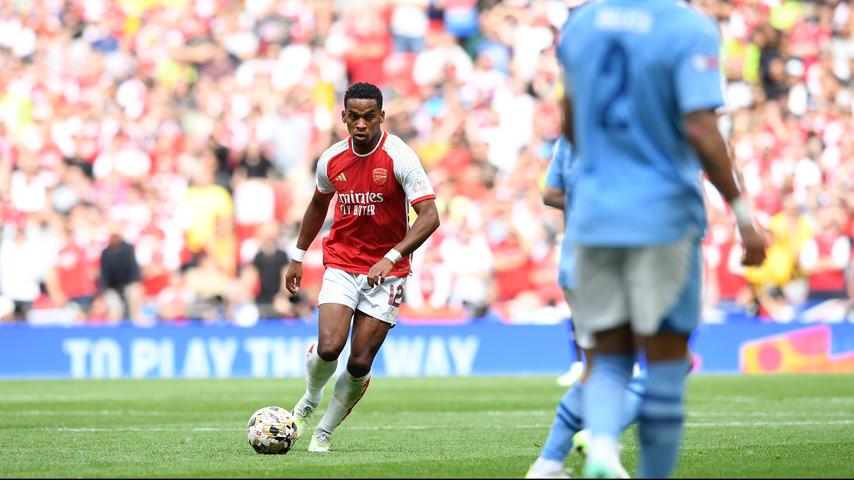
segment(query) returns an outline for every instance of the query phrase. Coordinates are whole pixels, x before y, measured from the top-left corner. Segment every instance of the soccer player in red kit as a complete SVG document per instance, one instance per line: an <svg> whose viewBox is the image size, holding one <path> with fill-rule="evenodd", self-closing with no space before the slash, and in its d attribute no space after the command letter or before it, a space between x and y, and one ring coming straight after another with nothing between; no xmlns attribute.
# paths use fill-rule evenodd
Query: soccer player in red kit
<svg viewBox="0 0 854 480"><path fill-rule="evenodd" d="M298 437L308 430L311 417L320 403L325 385L336 370L339 356L344 348L352 325L352 338L347 368L337 379L329 405L312 436L308 450L312 452L329 452L332 433L365 393L369 383L371 365L388 332L395 324L410 268L409 256L439 227L439 219L433 189L415 152L399 138L382 130L384 117L382 93L375 85L355 82L345 93L342 120L347 126L350 136L327 149L320 157L316 171L316 189L304 215L297 242L297 250L286 272L285 286L292 295L298 292L302 275L302 257L320 231L332 198L338 193L331 232L323 240L323 263L326 268L319 296L318 342L308 350L306 372L307 391L293 408ZM409 204L416 211L417 218L410 227L408 223Z"/></svg>

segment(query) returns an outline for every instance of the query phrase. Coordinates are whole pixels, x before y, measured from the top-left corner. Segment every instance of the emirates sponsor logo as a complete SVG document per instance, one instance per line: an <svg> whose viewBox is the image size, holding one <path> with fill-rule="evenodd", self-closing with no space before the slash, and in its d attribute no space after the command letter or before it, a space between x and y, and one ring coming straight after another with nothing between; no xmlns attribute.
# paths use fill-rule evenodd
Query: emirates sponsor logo
<svg viewBox="0 0 854 480"><path fill-rule="evenodd" d="M376 203L382 203L384 200L382 193L370 192L351 192L338 194L338 207L343 215L368 216L372 216L376 214Z"/></svg>
<svg viewBox="0 0 854 480"><path fill-rule="evenodd" d="M345 204L367 204L380 203L384 201L383 195L382 193L368 192L357 192L351 191L347 193L338 193L338 202Z"/></svg>
<svg viewBox="0 0 854 480"><path fill-rule="evenodd" d="M383 168L375 168L373 171L373 179L374 183L380 186L384 185L387 180L387 170Z"/></svg>

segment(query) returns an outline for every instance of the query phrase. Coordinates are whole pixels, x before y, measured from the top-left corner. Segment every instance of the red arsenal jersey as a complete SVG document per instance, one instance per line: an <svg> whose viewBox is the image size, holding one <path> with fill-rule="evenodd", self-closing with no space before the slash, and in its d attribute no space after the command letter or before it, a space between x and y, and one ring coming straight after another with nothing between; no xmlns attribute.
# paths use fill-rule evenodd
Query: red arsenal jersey
<svg viewBox="0 0 854 480"><path fill-rule="evenodd" d="M851 246L845 233L838 231L823 231L813 238L806 241L801 252L800 263L812 271L820 259L827 258L832 260L836 268L829 268L822 271L814 271L809 278L809 283L811 291L844 291L846 287L846 269L851 257Z"/></svg>
<svg viewBox="0 0 854 480"><path fill-rule="evenodd" d="M330 233L323 240L323 257L325 266L363 275L392 248L403 239L409 227L408 220L409 206L436 196L416 153L398 137L382 131L380 140L372 152L362 155L353 151L349 137L333 145L322 154L317 165L316 179L318 192L326 193L337 192L334 218ZM390 276L406 276L410 269L409 258L404 258L391 269Z"/></svg>
<svg viewBox="0 0 854 480"><path fill-rule="evenodd" d="M67 297L71 298L87 296L95 294L96 290L95 277L95 268L86 257L86 252L79 246L74 243L69 241L63 245L58 254L56 265L56 269L60 288Z"/></svg>

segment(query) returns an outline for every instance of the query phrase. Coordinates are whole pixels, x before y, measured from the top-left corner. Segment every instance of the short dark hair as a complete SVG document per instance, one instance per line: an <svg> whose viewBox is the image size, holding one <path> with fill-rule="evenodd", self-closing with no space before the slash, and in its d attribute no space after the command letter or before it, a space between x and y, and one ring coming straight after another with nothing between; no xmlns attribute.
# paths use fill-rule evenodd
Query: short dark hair
<svg viewBox="0 0 854 480"><path fill-rule="evenodd" d="M380 110L382 110L383 104L383 97L379 88L372 84L364 82L353 83L346 91L344 98L344 105L346 109L348 99L371 99L375 100Z"/></svg>

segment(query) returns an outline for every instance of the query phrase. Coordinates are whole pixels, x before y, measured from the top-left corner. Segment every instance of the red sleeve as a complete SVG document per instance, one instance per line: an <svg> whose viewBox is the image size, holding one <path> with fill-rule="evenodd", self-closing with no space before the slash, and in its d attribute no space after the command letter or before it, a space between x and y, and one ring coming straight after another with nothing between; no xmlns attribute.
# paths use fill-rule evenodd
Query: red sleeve
<svg viewBox="0 0 854 480"><path fill-rule="evenodd" d="M435 199L437 195L433 194L429 194L415 199L410 202L411 205L415 205L423 201L428 200Z"/></svg>

